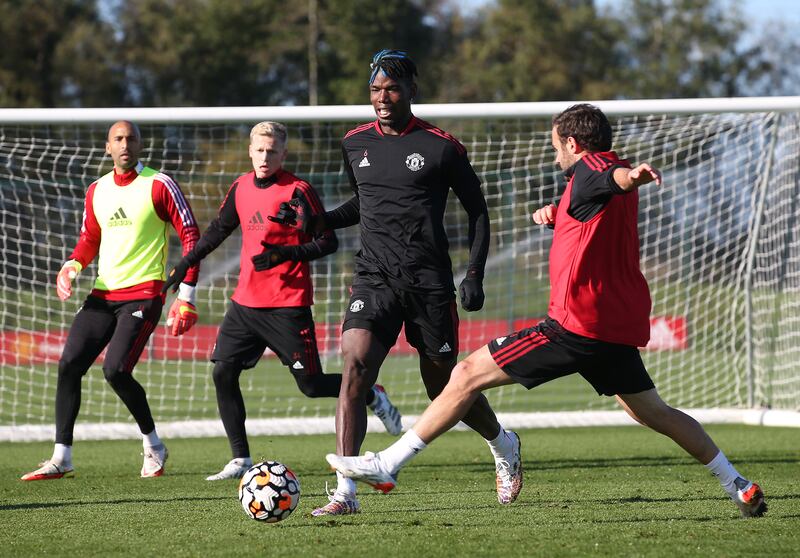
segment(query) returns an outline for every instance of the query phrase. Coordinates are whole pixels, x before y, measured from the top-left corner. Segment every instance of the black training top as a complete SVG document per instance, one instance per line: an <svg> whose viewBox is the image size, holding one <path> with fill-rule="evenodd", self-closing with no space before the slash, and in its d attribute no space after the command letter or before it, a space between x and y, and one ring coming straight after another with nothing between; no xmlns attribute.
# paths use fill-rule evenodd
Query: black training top
<svg viewBox="0 0 800 558"><path fill-rule="evenodd" d="M384 135L377 121L359 126L347 133L342 142L344 165L356 196L338 208L326 214L326 224L333 229L360 223L362 247L355 257L356 273L380 274L389 282L415 291L450 291L454 289L448 241L443 222L449 190L453 189L468 214L470 248L469 269L483 275L489 244L489 226L488 211L478 178L470 164L464 147L454 137L414 116L406 128L399 136Z"/></svg>

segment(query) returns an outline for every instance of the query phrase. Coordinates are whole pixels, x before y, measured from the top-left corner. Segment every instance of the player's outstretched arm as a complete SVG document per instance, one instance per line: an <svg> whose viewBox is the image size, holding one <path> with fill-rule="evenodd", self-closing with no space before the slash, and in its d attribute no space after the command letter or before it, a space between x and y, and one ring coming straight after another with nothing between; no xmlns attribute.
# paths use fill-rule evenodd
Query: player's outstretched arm
<svg viewBox="0 0 800 558"><path fill-rule="evenodd" d="M623 168L618 168L614 170L613 179L619 187L626 192L635 190L641 186L654 181L657 185L661 185L661 173L646 162L631 169Z"/></svg>

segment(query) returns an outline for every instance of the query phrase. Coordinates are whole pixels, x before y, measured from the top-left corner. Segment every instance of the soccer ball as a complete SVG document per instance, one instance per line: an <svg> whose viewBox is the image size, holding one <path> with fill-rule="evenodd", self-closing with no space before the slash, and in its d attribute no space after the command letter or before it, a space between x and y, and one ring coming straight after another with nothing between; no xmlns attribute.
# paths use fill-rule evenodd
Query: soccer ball
<svg viewBox="0 0 800 558"><path fill-rule="evenodd" d="M271 523L277 522L287 518L297 506L300 498L300 484L295 474L283 464L273 461L265 461L254 465L243 475L238 488L239 499L246 514L253 519Z"/></svg>

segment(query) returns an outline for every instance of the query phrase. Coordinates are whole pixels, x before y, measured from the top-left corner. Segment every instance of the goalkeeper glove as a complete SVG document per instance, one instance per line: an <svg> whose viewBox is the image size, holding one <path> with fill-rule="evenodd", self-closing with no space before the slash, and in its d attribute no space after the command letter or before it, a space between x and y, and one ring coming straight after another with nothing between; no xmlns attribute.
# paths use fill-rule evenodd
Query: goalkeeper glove
<svg viewBox="0 0 800 558"><path fill-rule="evenodd" d="M262 271L270 269L290 259L291 259L291 248L285 246L275 245L262 241L264 248L263 252L252 257L252 261L256 271Z"/></svg>
<svg viewBox="0 0 800 558"><path fill-rule="evenodd" d="M307 202L302 198L294 198L288 202L281 202L278 213L274 216L268 216L268 220L292 227L305 233L309 233L315 231L316 219L311 212Z"/></svg>
<svg viewBox="0 0 800 558"><path fill-rule="evenodd" d="M189 331L198 320L198 313L195 305L190 302L176 298L169 310L166 324L170 331L171 335L175 336L179 336Z"/></svg>
<svg viewBox="0 0 800 558"><path fill-rule="evenodd" d="M65 301L72 295L72 280L76 278L78 273L83 269L82 264L75 260L67 260L62 266L57 276L56 285L57 294L60 300Z"/></svg>
<svg viewBox="0 0 800 558"><path fill-rule="evenodd" d="M162 293L167 293L171 286L173 292L178 291L178 286L183 280L192 264L184 257L169 273L161 291Z"/></svg>
<svg viewBox="0 0 800 558"><path fill-rule="evenodd" d="M466 276L460 285L459 290L461 304L463 309L468 312L480 310L484 306L485 296L482 283L483 274L475 269L468 269Z"/></svg>

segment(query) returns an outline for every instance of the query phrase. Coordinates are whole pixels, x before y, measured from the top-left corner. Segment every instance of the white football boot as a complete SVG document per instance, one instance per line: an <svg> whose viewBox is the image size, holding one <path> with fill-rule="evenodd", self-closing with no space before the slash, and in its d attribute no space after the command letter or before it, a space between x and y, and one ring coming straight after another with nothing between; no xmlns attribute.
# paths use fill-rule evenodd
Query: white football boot
<svg viewBox="0 0 800 558"><path fill-rule="evenodd" d="M141 478L148 478L159 477L164 474L164 466L169 454L166 445L162 444L154 447L145 447L143 453L144 458L141 473Z"/></svg>
<svg viewBox="0 0 800 558"><path fill-rule="evenodd" d="M74 476L74 468L70 465L57 464L51 460L47 460L39 464L40 466L37 470L24 474L21 478L22 481L50 480Z"/></svg>
<svg viewBox="0 0 800 558"><path fill-rule="evenodd" d="M329 515L348 515L360 513L360 506L359 502L354 496L336 493L328 496L329 503L313 510L310 514L315 517Z"/></svg>
<svg viewBox="0 0 800 558"><path fill-rule="evenodd" d="M496 459L496 485L498 502L505 505L510 504L516 500L523 486L523 470L521 456L521 442L518 435L514 432L510 430L506 433L514 439L514 447L510 459Z"/></svg>
<svg viewBox="0 0 800 558"><path fill-rule="evenodd" d="M214 481L230 479L237 479L242 477L253 465L252 459L248 457L249 458L235 458L228 462L221 471L213 475L206 477L206 481Z"/></svg>
<svg viewBox="0 0 800 558"><path fill-rule="evenodd" d="M371 452L367 452L364 456L359 457L353 456L341 456L334 454L327 454L326 459L331 467L346 477L366 483L375 489L385 494L391 491L396 485L396 476L386 470L380 456Z"/></svg>
<svg viewBox="0 0 800 558"><path fill-rule="evenodd" d="M388 433L395 436L399 435L402 431L402 418L398 409L392 404L387 395L383 386L376 384L372 388L374 395L374 399L368 406L373 412L382 422Z"/></svg>

